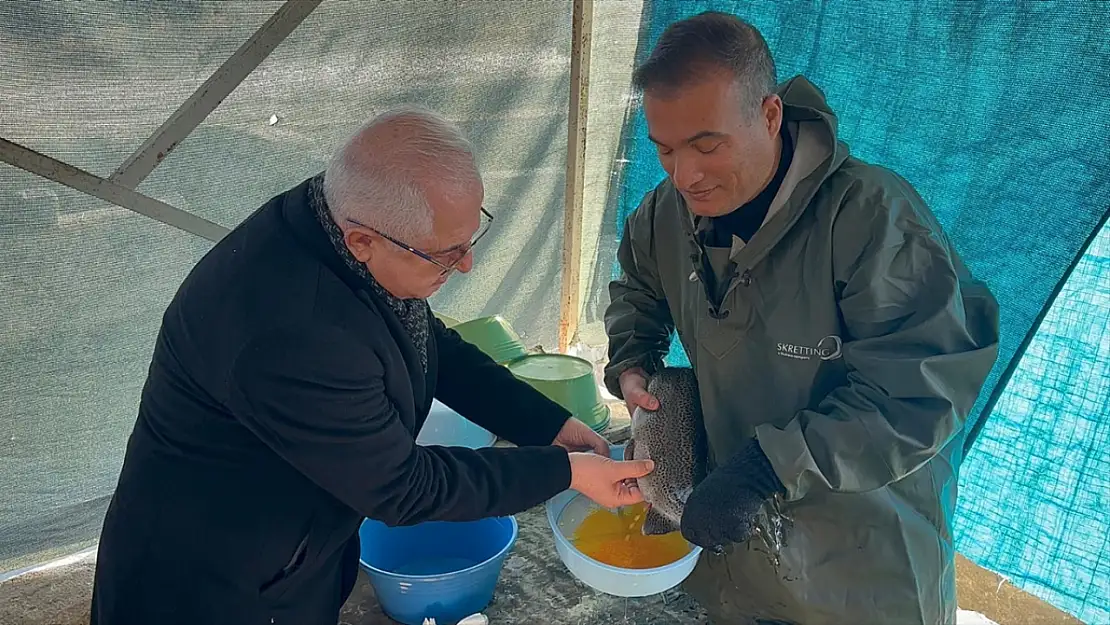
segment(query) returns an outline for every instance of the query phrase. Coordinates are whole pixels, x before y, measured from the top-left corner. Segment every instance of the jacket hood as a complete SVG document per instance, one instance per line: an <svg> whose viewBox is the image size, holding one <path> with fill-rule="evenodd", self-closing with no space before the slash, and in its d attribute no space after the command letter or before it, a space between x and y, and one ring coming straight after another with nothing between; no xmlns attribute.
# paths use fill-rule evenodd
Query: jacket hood
<svg viewBox="0 0 1110 625"><path fill-rule="evenodd" d="M824 94L819 88L803 76L798 75L778 86L777 93L783 101L784 109L784 122L813 123L818 125L832 150L831 158L827 160L823 168L826 177L838 168L850 155L849 147L838 139L838 117L830 107Z"/></svg>
<svg viewBox="0 0 1110 625"><path fill-rule="evenodd" d="M819 88L803 76L799 75L779 85L776 91L783 101L788 113L787 118L798 121L807 120L812 121L816 120L824 122L828 128L831 135L836 136L838 123L838 119L835 112L831 110L824 94Z"/></svg>

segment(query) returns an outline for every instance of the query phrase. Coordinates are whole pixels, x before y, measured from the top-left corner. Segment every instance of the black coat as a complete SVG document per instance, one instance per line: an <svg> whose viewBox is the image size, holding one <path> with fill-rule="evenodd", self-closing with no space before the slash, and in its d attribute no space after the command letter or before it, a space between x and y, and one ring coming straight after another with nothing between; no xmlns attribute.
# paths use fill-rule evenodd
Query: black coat
<svg viewBox="0 0 1110 625"><path fill-rule="evenodd" d="M102 528L93 595L91 625L248 624L334 624L357 574L358 527L365 516L396 526L432 520L465 520L518 513L540 503L570 485L568 453L550 444L569 414L522 382L433 317L426 376L414 347L395 316L339 258L309 205L305 183L268 202L212 249L188 275L165 313L118 484ZM520 448L467 449L417 446L414 441L434 397Z"/></svg>

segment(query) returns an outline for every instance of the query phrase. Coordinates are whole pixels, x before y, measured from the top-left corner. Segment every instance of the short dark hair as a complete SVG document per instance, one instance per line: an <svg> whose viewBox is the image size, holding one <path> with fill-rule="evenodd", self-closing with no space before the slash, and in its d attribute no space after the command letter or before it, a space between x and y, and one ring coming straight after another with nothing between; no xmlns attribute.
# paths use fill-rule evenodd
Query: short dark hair
<svg viewBox="0 0 1110 625"><path fill-rule="evenodd" d="M774 91L776 84L776 69L769 47L760 32L752 25L731 14L709 11L673 23L665 29L648 59L633 72L633 85L641 91L661 90L667 92L679 89L697 81L707 72L724 70L732 73L740 83L744 99L757 110L765 97Z"/></svg>

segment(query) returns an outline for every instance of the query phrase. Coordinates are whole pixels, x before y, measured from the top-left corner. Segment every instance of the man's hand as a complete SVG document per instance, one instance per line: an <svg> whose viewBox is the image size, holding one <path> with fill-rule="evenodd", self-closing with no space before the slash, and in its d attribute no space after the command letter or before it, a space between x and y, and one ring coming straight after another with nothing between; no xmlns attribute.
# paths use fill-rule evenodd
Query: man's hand
<svg viewBox="0 0 1110 625"><path fill-rule="evenodd" d="M602 506L609 508L616 508L642 502L643 498L639 489L635 484L635 479L645 476L653 470L654 466L652 460L615 461L607 457L591 453L569 453L572 476L570 487Z"/></svg>
<svg viewBox="0 0 1110 625"><path fill-rule="evenodd" d="M657 399L647 391L648 377L646 371L638 366L620 373L619 380L619 385L630 416L634 413L635 407L640 407L646 410L654 411L660 407Z"/></svg>
<svg viewBox="0 0 1110 625"><path fill-rule="evenodd" d="M592 451L604 457L609 457L610 453L609 444L604 438L595 432L588 426L576 418L572 417L567 419L552 443L564 448L569 452Z"/></svg>
<svg viewBox="0 0 1110 625"><path fill-rule="evenodd" d="M754 534L757 515L763 503L777 492L784 492L785 488L756 440L752 439L725 464L714 470L696 487L685 504L681 521L681 533L687 540L704 548L719 552L725 544L746 542Z"/></svg>

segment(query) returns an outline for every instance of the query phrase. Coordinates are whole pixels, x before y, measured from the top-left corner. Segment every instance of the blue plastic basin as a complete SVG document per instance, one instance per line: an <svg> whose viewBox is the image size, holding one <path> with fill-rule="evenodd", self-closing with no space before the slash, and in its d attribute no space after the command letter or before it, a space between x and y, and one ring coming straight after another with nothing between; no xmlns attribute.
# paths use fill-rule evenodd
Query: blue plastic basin
<svg viewBox="0 0 1110 625"><path fill-rule="evenodd" d="M574 577L595 589L608 594L623 597L642 597L657 594L675 587L687 578L695 567L702 551L701 547L691 544L691 551L683 557L667 565L648 569L629 569L612 566L590 558L574 547L570 538L590 509L597 506L587 498L574 490L567 490L552 498L545 505L548 522L553 532L557 554ZM615 459L623 459L625 445L610 445L611 456Z"/></svg>
<svg viewBox="0 0 1110 625"><path fill-rule="evenodd" d="M359 531L361 544L360 564L367 573L383 611L391 618L405 625L421 625L427 617L435 618L438 625L449 625L485 609L491 601L505 560L513 548L518 535L518 524L514 517L501 517L469 522L431 522L405 527L390 527L378 521L365 519Z"/></svg>
<svg viewBox="0 0 1110 625"><path fill-rule="evenodd" d="M496 437L492 433L468 420L446 405L437 400L433 400L427 419L418 434L416 441L419 445L426 446L430 445L467 447L474 449L492 446L496 441Z"/></svg>

